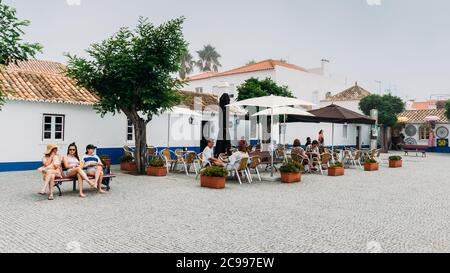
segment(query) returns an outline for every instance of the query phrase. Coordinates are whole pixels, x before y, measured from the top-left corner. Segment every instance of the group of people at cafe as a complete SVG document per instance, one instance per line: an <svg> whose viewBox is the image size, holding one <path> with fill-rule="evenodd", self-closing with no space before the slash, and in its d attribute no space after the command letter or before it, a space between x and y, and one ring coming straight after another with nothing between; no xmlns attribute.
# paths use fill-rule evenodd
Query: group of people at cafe
<svg viewBox="0 0 450 273"><path fill-rule="evenodd" d="M43 166L38 169L43 175L43 186L39 194L44 195L48 194L48 200L54 200L53 191L56 179L64 177L73 178L77 178L79 183L79 196L83 198L87 196L83 193L83 182L86 182L99 193L105 193L102 189L103 171L103 164L101 160L95 153L97 147L91 144L87 145L85 154L80 159L77 146L74 142L68 146L66 155L60 155L58 146L54 144L48 144L42 160ZM91 179L88 177L94 177Z"/></svg>
<svg viewBox="0 0 450 273"><path fill-rule="evenodd" d="M248 143L244 140L240 141L236 152L232 153L226 160L214 156L214 139L208 139L207 145L204 149L202 153L203 156L202 163L203 166L210 165L220 166L225 168L229 170L233 170L234 168L238 168L241 159L245 157L249 157ZM301 143L299 139L295 139L293 144L291 153L295 153L300 156L303 160L303 164L308 164L310 158L316 157L320 160L321 153L321 149L323 149L324 143L324 131L320 129L317 140L311 140L310 136L306 140L305 150L303 149Z"/></svg>

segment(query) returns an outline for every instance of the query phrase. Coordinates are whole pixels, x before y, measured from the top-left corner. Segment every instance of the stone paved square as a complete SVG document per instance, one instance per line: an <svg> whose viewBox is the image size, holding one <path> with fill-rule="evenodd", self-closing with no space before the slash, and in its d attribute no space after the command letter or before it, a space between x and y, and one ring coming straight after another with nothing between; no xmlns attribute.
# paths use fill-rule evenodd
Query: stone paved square
<svg viewBox="0 0 450 273"><path fill-rule="evenodd" d="M63 197L56 196L53 202L37 194L41 184L41 177L36 171L0 173L0 252L450 252L450 186L448 182L450 159L448 155L431 154L428 158L405 157L403 169L391 169L387 167L386 154L380 171L369 173L359 170L349 169L343 177L331 177L316 175L304 175L302 183L285 185L278 182L257 182L240 185L236 182L229 182L224 190L202 189L192 175L172 174L164 178L120 174L113 182L111 192L102 196L87 189L88 198L82 199L71 189L71 184L63 184Z"/></svg>

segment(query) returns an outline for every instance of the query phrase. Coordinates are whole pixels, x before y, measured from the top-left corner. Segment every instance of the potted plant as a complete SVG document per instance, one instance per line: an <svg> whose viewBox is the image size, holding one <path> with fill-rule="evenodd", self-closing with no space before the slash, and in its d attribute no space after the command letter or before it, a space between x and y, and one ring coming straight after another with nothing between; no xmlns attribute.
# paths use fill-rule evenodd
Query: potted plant
<svg viewBox="0 0 450 273"><path fill-rule="evenodd" d="M330 167L328 167L328 176L343 176L344 174L344 167L342 163L340 162L335 162L335 163L330 165Z"/></svg>
<svg viewBox="0 0 450 273"><path fill-rule="evenodd" d="M125 155L120 158L120 168L122 171L126 171L130 172L138 170L137 169L136 163L134 161L134 157L130 155Z"/></svg>
<svg viewBox="0 0 450 273"><path fill-rule="evenodd" d="M167 168L165 167L165 163L162 159L154 157L149 163L149 167L147 169L147 175L152 176L166 176L167 174Z"/></svg>
<svg viewBox="0 0 450 273"><path fill-rule="evenodd" d="M281 182L286 183L293 183L300 182L301 180L301 172L303 168L303 166L295 162L291 161L287 163L280 167L281 178Z"/></svg>
<svg viewBox="0 0 450 273"><path fill-rule="evenodd" d="M367 171L378 171L379 169L379 163L374 159L367 159L364 164L364 170Z"/></svg>
<svg viewBox="0 0 450 273"><path fill-rule="evenodd" d="M201 175L201 186L204 187L210 188L219 189L225 188L225 178L227 177L228 173L228 172L225 168L217 166L209 166L202 170Z"/></svg>
<svg viewBox="0 0 450 273"><path fill-rule="evenodd" d="M389 167L392 168L398 168L402 167L402 157L397 155L395 156L390 156L389 159Z"/></svg>
<svg viewBox="0 0 450 273"><path fill-rule="evenodd" d="M104 163L105 167L109 168L111 165L111 160L109 156L107 155L100 155L99 157L103 163Z"/></svg>

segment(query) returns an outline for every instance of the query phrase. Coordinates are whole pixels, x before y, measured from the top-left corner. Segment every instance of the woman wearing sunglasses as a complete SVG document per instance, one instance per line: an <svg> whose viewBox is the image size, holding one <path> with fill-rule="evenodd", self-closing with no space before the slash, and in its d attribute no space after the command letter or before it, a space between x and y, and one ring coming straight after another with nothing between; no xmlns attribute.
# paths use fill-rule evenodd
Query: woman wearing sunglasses
<svg viewBox="0 0 450 273"><path fill-rule="evenodd" d="M66 170L63 174L67 177L77 177L79 182L79 196L83 198L87 196L83 192L83 181L86 181L91 187L96 188L93 182L90 181L87 175L83 170L83 162L79 159L77 147L75 143L71 143L68 147L67 155L63 158L63 165Z"/></svg>

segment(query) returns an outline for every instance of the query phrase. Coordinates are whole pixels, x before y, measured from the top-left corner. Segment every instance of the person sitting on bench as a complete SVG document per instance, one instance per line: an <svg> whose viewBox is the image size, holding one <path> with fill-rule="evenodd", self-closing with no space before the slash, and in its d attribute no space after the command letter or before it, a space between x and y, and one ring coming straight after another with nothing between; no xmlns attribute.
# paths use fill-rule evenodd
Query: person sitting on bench
<svg viewBox="0 0 450 273"><path fill-rule="evenodd" d="M53 188L55 184L55 178L59 178L62 177L61 162L60 158L58 154L58 149L57 145L53 144L48 144L47 149L42 160L43 166L38 169L38 171L42 172L44 176L44 183L43 187L38 194L45 195L48 187L48 200L54 200L53 192Z"/></svg>
<svg viewBox="0 0 450 273"><path fill-rule="evenodd" d="M79 182L79 196L83 198L87 196L83 192L83 181L86 181L93 188L97 189L94 183L90 181L87 175L83 170L83 166L79 159L77 147L75 143L71 143L68 147L67 155L63 159L63 165L65 169L64 174L65 177L77 177Z"/></svg>
<svg viewBox="0 0 450 273"><path fill-rule="evenodd" d="M94 186L97 187L97 191L100 193L104 193L106 192L102 190L102 182L104 173L103 172L103 165L100 159L95 153L95 151L97 147L91 144L89 144L86 148L86 153L83 157L82 162L81 164L86 167L87 167L86 173L90 176L94 176L95 177L94 182Z"/></svg>

